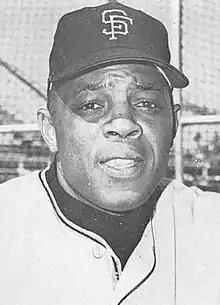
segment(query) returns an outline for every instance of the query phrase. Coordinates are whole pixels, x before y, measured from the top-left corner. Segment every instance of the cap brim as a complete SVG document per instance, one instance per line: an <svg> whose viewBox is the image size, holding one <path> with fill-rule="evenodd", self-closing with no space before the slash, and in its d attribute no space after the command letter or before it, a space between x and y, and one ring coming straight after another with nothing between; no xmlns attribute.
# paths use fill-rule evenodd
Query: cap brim
<svg viewBox="0 0 220 305"><path fill-rule="evenodd" d="M62 71L56 71L56 73L49 76L49 83L63 82L62 83L79 76L92 71L106 66L118 64L129 63L136 63L143 64L152 63L160 67L164 72L169 80L172 87L177 88L182 88L186 87L189 83L188 78L179 70L172 65L162 60L150 55L145 51L133 49L124 48L120 47L114 47L114 48L102 50L96 50L92 52L85 55L82 55L77 58L75 57L67 63L66 62L66 67L63 67Z"/></svg>

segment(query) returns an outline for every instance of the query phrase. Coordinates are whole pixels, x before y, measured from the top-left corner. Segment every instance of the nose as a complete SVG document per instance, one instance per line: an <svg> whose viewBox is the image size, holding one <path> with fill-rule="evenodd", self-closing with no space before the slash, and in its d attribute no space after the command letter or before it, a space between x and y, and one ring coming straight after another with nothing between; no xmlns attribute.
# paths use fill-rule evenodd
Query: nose
<svg viewBox="0 0 220 305"><path fill-rule="evenodd" d="M122 139L137 139L142 135L143 131L141 126L132 120L133 119L127 118L118 117L105 124L103 128L103 133L105 137L113 140Z"/></svg>

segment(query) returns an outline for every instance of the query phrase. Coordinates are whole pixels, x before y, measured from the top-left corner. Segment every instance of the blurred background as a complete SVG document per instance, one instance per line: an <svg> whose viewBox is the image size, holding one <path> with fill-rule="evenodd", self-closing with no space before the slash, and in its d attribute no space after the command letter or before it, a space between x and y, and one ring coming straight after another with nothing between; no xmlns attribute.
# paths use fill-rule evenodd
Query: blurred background
<svg viewBox="0 0 220 305"><path fill-rule="evenodd" d="M172 63L184 71L191 83L185 90L175 90L174 95L175 101L182 104L182 112L180 120L180 127L170 157L167 179L177 178L189 185L197 185L204 189L220 192L220 0L123 0L122 3L142 10L160 19L168 29L172 55ZM0 183L12 178L49 165L51 156L39 133L36 121L36 113L38 108L46 105L46 90L48 70L48 59L58 19L65 13L83 6L97 5L106 2L95 0L0 0L0 7L0 147Z"/></svg>

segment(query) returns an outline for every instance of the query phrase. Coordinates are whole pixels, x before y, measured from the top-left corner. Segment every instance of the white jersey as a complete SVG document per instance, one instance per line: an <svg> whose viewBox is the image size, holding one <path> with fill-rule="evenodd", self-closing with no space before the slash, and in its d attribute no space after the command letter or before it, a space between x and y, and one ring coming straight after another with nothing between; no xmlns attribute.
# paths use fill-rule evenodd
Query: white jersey
<svg viewBox="0 0 220 305"><path fill-rule="evenodd" d="M213 305L220 304L220 194L208 192L203 192L197 188L189 188L175 181L171 182L160 197L153 220L148 224L142 238L130 257L122 273L119 259L107 243L100 236L81 228L67 220L60 210L46 181L45 170L39 173L34 173L8 181L0 186L0 304L11 305L116 305L160 305L164 304L175 305Z"/></svg>

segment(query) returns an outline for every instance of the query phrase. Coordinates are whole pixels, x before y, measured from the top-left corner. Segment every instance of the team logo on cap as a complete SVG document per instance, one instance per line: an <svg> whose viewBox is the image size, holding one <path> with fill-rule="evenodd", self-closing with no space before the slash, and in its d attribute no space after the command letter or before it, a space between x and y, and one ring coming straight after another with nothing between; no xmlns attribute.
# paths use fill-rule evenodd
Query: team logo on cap
<svg viewBox="0 0 220 305"><path fill-rule="evenodd" d="M130 25L134 24L133 23L133 19L128 17L126 13L122 10L113 9L111 10L106 10L102 12L102 22L109 25L109 29L103 29L103 34L108 35L110 40L114 40L117 39L117 35L126 35L130 32L128 30Z"/></svg>

